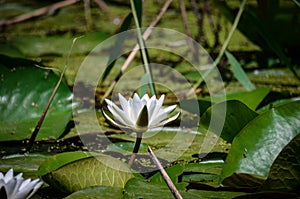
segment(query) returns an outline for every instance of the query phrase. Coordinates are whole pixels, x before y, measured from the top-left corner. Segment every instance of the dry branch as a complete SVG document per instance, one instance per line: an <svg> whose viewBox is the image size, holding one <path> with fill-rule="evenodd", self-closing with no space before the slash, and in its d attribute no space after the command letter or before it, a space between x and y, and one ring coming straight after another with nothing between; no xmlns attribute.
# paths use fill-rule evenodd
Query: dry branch
<svg viewBox="0 0 300 199"><path fill-rule="evenodd" d="M49 6L44 7L28 13L26 13L10 19L1 21L0 24L0 26L5 26L20 22L46 14L49 12L52 12L60 8L68 6L77 2L81 0L65 0L51 5Z"/></svg>
<svg viewBox="0 0 300 199"><path fill-rule="evenodd" d="M148 151L152 159L158 168L162 175L162 176L167 184L173 195L176 199L182 199L182 197L177 189L166 172L157 158L150 147L148 147Z"/></svg>

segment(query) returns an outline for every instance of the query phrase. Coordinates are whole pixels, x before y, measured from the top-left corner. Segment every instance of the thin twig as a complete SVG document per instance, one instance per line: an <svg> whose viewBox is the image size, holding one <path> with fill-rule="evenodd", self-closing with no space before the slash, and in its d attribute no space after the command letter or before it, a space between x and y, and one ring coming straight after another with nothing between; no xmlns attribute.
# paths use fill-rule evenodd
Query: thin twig
<svg viewBox="0 0 300 199"><path fill-rule="evenodd" d="M46 14L51 11L54 11L60 8L65 7L80 1L81 0L66 0L42 8L35 10L32 12L26 13L10 19L1 21L0 24L0 26L5 26L20 22L36 17Z"/></svg>
<svg viewBox="0 0 300 199"><path fill-rule="evenodd" d="M42 125L47 113L50 106L60 85L62 81L64 75L68 65L68 60L70 56L74 45L77 39L81 37L78 37L74 39L71 47L67 57L66 63L58 81L53 90L46 105L38 122L30 138L25 150L25 153L29 153L32 148L39 131Z"/></svg>
<svg viewBox="0 0 300 199"><path fill-rule="evenodd" d="M120 78L133 60L137 53L139 49L139 45L137 43L136 45L131 52L127 58L122 66L120 71L118 75L116 76L115 80L111 83L109 88L108 88L101 101L102 104L104 100L104 99L108 97L112 91L116 83ZM160 12L157 16L152 22L148 28L147 28L143 34L143 39L146 40L148 39L152 32L152 29L155 27L162 17L167 10L173 0L167 0Z"/></svg>
<svg viewBox="0 0 300 199"><path fill-rule="evenodd" d="M137 133L136 141L135 144L132 154L128 163L131 167L132 166L136 157L137 152L138 153L142 139L142 133Z"/></svg>
<svg viewBox="0 0 300 199"><path fill-rule="evenodd" d="M157 158L153 152L150 146L148 146L148 151L152 159L158 168L160 172L162 175L162 176L167 184L173 195L176 199L182 199L182 197L177 189L166 172Z"/></svg>

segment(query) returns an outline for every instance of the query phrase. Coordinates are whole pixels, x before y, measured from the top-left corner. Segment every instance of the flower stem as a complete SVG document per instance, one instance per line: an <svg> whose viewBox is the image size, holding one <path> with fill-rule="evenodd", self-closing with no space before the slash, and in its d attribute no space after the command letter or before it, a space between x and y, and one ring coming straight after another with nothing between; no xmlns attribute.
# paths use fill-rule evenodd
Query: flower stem
<svg viewBox="0 0 300 199"><path fill-rule="evenodd" d="M134 161L136 157L137 152L138 153L142 139L142 133L138 132L140 133L137 133L137 135L135 145L131 156L128 164L131 166L132 166Z"/></svg>

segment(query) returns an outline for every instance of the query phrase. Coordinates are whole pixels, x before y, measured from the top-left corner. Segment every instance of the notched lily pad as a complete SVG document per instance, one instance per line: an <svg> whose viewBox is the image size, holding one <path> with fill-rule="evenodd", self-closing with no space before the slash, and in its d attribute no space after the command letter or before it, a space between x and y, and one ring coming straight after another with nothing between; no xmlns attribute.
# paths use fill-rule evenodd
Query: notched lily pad
<svg viewBox="0 0 300 199"><path fill-rule="evenodd" d="M224 179L234 173L244 173L253 174L265 177L267 177L270 170L271 166L282 149L299 133L300 125L300 101L295 101L272 109L256 117L242 129L234 139L230 150L223 167L221 178Z"/></svg>
<svg viewBox="0 0 300 199"><path fill-rule="evenodd" d="M268 178L267 179L261 188L261 190L267 191L270 190L274 191L291 192L299 191L300 187L300 153L299 155L300 147L300 134L298 134L280 153L276 159L271 167Z"/></svg>

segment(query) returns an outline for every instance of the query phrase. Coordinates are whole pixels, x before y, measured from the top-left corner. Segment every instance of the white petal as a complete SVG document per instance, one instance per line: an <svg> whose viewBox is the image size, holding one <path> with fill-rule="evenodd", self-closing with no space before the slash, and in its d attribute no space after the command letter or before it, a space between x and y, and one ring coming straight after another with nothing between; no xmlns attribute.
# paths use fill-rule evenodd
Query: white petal
<svg viewBox="0 0 300 199"><path fill-rule="evenodd" d="M160 108L163 104L163 100L164 102L165 95L164 94L162 95L161 96L157 101L159 101L157 103Z"/></svg>
<svg viewBox="0 0 300 199"><path fill-rule="evenodd" d="M145 94L141 99L143 102L144 100L147 101L149 100L149 98L148 94Z"/></svg>
<svg viewBox="0 0 300 199"><path fill-rule="evenodd" d="M150 104L149 104L147 108L148 108L149 118L150 121L152 116L153 116L153 112L154 112L157 102L156 100L152 100Z"/></svg>
<svg viewBox="0 0 300 199"><path fill-rule="evenodd" d="M163 109L166 114L168 114L175 110L175 109L177 105L171 105L173 106L169 106L164 109Z"/></svg>
<svg viewBox="0 0 300 199"><path fill-rule="evenodd" d="M161 114L154 116L156 117L151 118L151 120L149 122L149 127L151 128L152 126L156 126L158 124L162 121L166 119L167 116L168 115L163 112L161 112Z"/></svg>
<svg viewBox="0 0 300 199"><path fill-rule="evenodd" d="M13 178L13 169L11 169L5 174L4 179L4 180L6 183Z"/></svg>
<svg viewBox="0 0 300 199"><path fill-rule="evenodd" d="M128 117L128 115L124 113L125 112L118 107L118 106L111 102L109 102L108 107L109 110L112 114L116 120L117 120L124 125L133 125L133 124L132 120Z"/></svg>
<svg viewBox="0 0 300 199"><path fill-rule="evenodd" d="M132 99L134 99L132 100L136 102L141 101L141 100L137 93L134 93L134 95Z"/></svg>
<svg viewBox="0 0 300 199"><path fill-rule="evenodd" d="M32 197L38 189L42 186L43 182L41 181L37 183L34 187L31 193L30 192L30 196L29 194L26 199L28 199Z"/></svg>
<svg viewBox="0 0 300 199"><path fill-rule="evenodd" d="M116 113L117 111L117 115L112 114L115 116L121 117L118 119L122 119L119 121L121 122L125 125L133 125L134 123L131 118L130 118L128 114L125 113L125 112L115 105L111 108L113 108Z"/></svg>
<svg viewBox="0 0 300 199"><path fill-rule="evenodd" d="M160 127L165 125L170 122L176 120L180 114L180 112L175 115L171 117L166 120L163 121L155 126L151 127L153 128L156 127Z"/></svg>
<svg viewBox="0 0 300 199"><path fill-rule="evenodd" d="M19 189L19 193L18 191L16 198L19 199L29 198L29 196L33 195L33 191L35 189L37 189L42 185L37 186L35 185L40 184L39 179L36 179L32 181L30 179L26 179L28 180L24 181ZM34 191L35 192L37 190Z"/></svg>
<svg viewBox="0 0 300 199"><path fill-rule="evenodd" d="M118 123L112 119L103 111L103 114L106 119L110 121L109 122L113 124L115 126L120 128L124 128L126 127L122 124Z"/></svg>
<svg viewBox="0 0 300 199"><path fill-rule="evenodd" d="M119 93L119 100L122 108L125 113L125 114L129 114L129 105L127 100Z"/></svg>
<svg viewBox="0 0 300 199"><path fill-rule="evenodd" d="M125 124L125 122L121 117L118 112L116 112L114 108L112 106L108 106L108 109L112 114L114 118L114 120L115 120L122 124Z"/></svg>
<svg viewBox="0 0 300 199"><path fill-rule="evenodd" d="M137 94L135 94L133 99L130 104L130 116L134 123L136 123L137 119L142 108L144 104L138 97Z"/></svg>
<svg viewBox="0 0 300 199"><path fill-rule="evenodd" d="M105 102L110 106L112 106L113 102L108 99L105 99Z"/></svg>
<svg viewBox="0 0 300 199"><path fill-rule="evenodd" d="M17 186L17 180L14 178L13 178L7 182L4 186L6 191L7 197L9 199L16 198L14 197L16 193L18 190L19 186ZM23 183L21 182L23 181L19 181L19 184Z"/></svg>
<svg viewBox="0 0 300 199"><path fill-rule="evenodd" d="M157 100L156 106L152 114L154 117L157 115L162 107L165 95L163 95L158 99L160 100Z"/></svg>
<svg viewBox="0 0 300 199"><path fill-rule="evenodd" d="M17 179L19 179L24 178L22 177L23 173L20 173L16 176L14 177Z"/></svg>
<svg viewBox="0 0 300 199"><path fill-rule="evenodd" d="M20 191L23 189L28 186L29 188L30 186L31 179L27 179L24 181L23 182L20 187L19 190ZM33 189L33 186L32 187Z"/></svg>

